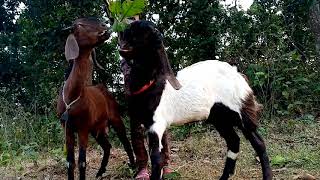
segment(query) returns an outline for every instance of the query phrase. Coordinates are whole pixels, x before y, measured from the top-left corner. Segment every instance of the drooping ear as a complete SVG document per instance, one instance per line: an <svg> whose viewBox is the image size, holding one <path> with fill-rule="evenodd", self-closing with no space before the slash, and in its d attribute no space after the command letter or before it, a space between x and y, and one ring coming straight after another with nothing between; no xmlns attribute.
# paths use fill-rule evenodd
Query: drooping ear
<svg viewBox="0 0 320 180"><path fill-rule="evenodd" d="M165 51L163 43L162 43L160 48L157 50L164 73L166 77L166 78L174 89L178 90L182 87L180 83L176 78L172 69L171 68L167 55Z"/></svg>
<svg viewBox="0 0 320 180"><path fill-rule="evenodd" d="M65 56L68 61L74 59L76 59L79 55L79 47L75 37L74 34L70 34L67 39L66 41L65 48Z"/></svg>

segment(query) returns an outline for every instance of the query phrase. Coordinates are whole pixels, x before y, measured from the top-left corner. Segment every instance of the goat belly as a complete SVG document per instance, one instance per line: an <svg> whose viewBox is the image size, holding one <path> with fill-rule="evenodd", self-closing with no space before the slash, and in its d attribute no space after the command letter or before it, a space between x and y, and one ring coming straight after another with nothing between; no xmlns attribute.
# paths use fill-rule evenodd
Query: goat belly
<svg viewBox="0 0 320 180"><path fill-rule="evenodd" d="M176 125L180 125L191 122L204 120L208 118L211 109L215 103L221 103L240 115L242 104L245 99L252 91L246 81L240 73L238 73L236 68L224 62L213 60L208 60L197 63L179 71L177 78L183 86L180 90L176 90L171 87L170 83L166 83L160 102L155 111L153 118L155 122L161 122L165 121L168 127L170 124Z"/></svg>

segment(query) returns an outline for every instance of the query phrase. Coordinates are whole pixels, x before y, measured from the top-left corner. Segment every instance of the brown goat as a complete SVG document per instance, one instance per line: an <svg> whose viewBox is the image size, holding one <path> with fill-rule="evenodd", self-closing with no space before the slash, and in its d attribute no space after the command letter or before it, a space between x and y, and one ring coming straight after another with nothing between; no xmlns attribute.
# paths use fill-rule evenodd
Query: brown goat
<svg viewBox="0 0 320 180"><path fill-rule="evenodd" d="M92 86L88 85L88 77L91 77L92 71L92 62L90 59L90 55L94 47L104 42L110 35L105 24L94 18L82 18L76 20L73 27L73 33L68 36L65 48L65 53L67 60L73 60L73 66L70 74L63 87L63 89L59 96L57 107L58 116L61 120L62 124L65 129L67 152L67 161L68 179L74 179L75 158L74 155L75 137L74 133L78 132L79 148L79 158L78 162L80 174L80 179L85 179L86 161L86 150L88 142L88 134L91 134L102 148L104 153L100 168L96 176L99 177L105 172L109 157L111 145L107 138L108 128L110 124L115 130L129 157L130 164L134 164L134 158L130 142L127 138L125 127L120 117L118 109L118 105L115 100L103 85Z"/></svg>

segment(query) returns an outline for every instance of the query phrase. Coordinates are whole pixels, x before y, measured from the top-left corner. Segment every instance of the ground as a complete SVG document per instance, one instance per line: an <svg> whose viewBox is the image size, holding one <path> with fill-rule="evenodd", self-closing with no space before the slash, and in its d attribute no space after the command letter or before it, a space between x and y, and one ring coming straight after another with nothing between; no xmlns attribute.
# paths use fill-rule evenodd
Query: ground
<svg viewBox="0 0 320 180"><path fill-rule="evenodd" d="M311 175L315 178L320 178L320 122L313 123L299 122L289 120L287 121L269 125L264 125L258 131L264 136L267 146L274 175L274 179L299 179L300 176L307 174ZM207 180L218 179L224 165L224 160L226 152L225 142L222 140L214 129L195 128L193 131L186 133L179 131L181 137L174 137L171 143L171 157L172 159L171 168L176 172L165 179L174 179ZM61 151L48 153L32 161L21 161L13 163L10 167L0 167L0 179L54 179L66 179L66 173L65 162ZM260 165L248 141L241 135L241 151L237 162L236 175L231 179L262 179ZM104 179L125 179L123 180L132 179L133 172L126 163L127 157L122 148L112 148L112 152L107 170L104 175ZM93 144L89 149L87 155L88 164L87 169L87 179L94 179L99 167L102 154L100 148ZM178 132L172 132L173 135Z"/></svg>

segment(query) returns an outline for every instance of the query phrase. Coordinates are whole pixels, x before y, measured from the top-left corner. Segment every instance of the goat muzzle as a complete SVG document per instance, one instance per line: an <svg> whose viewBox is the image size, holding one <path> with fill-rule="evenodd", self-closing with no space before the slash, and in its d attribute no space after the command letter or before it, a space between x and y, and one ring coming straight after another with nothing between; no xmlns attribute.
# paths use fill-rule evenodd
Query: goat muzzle
<svg viewBox="0 0 320 180"><path fill-rule="evenodd" d="M122 57L126 59L132 59L133 57L133 48L129 47L127 48L122 48L118 49L119 52Z"/></svg>

